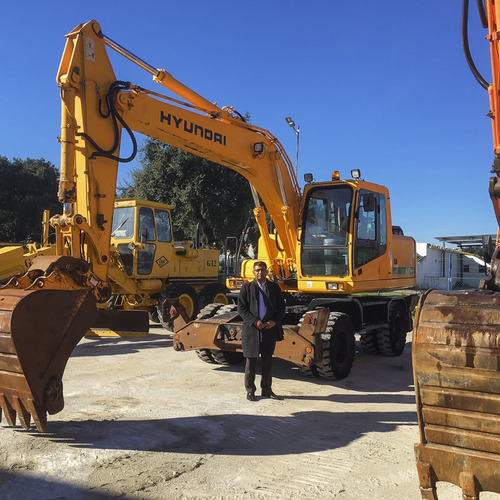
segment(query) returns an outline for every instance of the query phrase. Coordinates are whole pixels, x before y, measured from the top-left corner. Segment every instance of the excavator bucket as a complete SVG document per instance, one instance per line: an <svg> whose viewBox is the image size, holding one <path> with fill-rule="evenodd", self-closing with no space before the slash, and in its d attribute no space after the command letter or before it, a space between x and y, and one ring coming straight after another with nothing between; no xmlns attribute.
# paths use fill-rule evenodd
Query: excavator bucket
<svg viewBox="0 0 500 500"><path fill-rule="evenodd" d="M415 450L422 498L436 499L436 481L446 481L461 487L465 498L477 498L480 491L500 492L500 293L487 290L448 292L430 291L422 297L417 309L413 339L413 365L420 438L420 442L415 445Z"/></svg>
<svg viewBox="0 0 500 500"><path fill-rule="evenodd" d="M46 431L47 413L54 414L62 410L64 405L62 383L62 377L66 364L71 353L97 316L96 301L89 288L68 289L66 288L52 289L48 280L46 290L43 279L38 278L29 286L21 286L18 279L11 280L0 292L0 420L4 416L8 424L12 426L16 425L16 414L23 429L29 429L33 418L37 430ZM25 276L19 280L30 281Z"/></svg>

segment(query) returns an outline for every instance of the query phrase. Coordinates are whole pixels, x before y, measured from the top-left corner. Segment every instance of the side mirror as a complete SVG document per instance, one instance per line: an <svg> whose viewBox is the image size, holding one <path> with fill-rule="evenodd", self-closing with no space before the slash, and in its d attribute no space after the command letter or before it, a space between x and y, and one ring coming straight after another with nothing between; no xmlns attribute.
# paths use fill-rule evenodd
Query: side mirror
<svg viewBox="0 0 500 500"><path fill-rule="evenodd" d="M374 193L366 193L362 195L361 202L364 212L374 212L376 207L376 204L375 197Z"/></svg>

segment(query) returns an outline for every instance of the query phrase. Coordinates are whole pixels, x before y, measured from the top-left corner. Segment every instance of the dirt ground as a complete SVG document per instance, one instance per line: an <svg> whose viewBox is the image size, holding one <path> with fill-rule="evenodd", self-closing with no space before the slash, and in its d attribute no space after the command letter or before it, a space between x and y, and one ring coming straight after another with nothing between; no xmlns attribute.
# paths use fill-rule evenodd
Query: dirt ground
<svg viewBox="0 0 500 500"><path fill-rule="evenodd" d="M334 382L301 376L289 363L275 360L273 391L285 397L283 401L260 399L253 403L246 400L243 385L243 365L228 367L201 362L194 352L178 353L172 349L171 335L155 326L147 339L83 339L70 358L64 377L66 406L62 412L49 418L49 433L43 434L6 427L0 428L0 499L7 499L181 499L395 499L416 500L420 498L413 449L418 437L411 366L411 333L403 356L390 358L358 352L351 375L345 380ZM458 487L439 483L439 500L460 499ZM500 498L499 494L485 493L480 498Z"/></svg>

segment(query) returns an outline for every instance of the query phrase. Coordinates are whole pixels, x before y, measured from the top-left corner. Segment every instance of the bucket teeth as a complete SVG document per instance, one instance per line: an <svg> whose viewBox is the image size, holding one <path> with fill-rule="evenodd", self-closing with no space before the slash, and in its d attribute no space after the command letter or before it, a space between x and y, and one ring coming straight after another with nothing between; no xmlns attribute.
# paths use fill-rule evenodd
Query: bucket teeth
<svg viewBox="0 0 500 500"><path fill-rule="evenodd" d="M0 394L0 405L2 408L6 418L8 425L13 426L17 425L16 424L16 412L14 408L13 408L7 398L4 394Z"/></svg>
<svg viewBox="0 0 500 500"><path fill-rule="evenodd" d="M26 409L22 401L18 396L14 396L14 408L16 409L19 420L23 429L28 430L31 424L31 415Z"/></svg>
<svg viewBox="0 0 500 500"><path fill-rule="evenodd" d="M36 427L39 432L45 432L47 427L47 412L37 407L32 399L27 399L27 407L32 417Z"/></svg>
<svg viewBox="0 0 500 500"><path fill-rule="evenodd" d="M16 426L16 418L18 417L21 425L23 429L28 430L31 428L31 422L32 418L36 427L39 432L46 432L47 422L46 412L37 408L32 399L28 399L24 401L19 396L14 396L12 404L11 403L4 394L0 394L0 423L2 420L2 413L4 413L8 426Z"/></svg>
<svg viewBox="0 0 500 500"><path fill-rule="evenodd" d="M65 367L71 353L97 316L97 311L95 298L87 287L79 288L65 288L64 276L60 277L56 274L41 289L31 286L25 289L18 289L14 287L0 289L0 404L2 415L10 426L15 426L18 416L21 427L28 430L34 423L38 431L45 432L47 425L47 413L52 415L62 410L64 406L62 379Z"/></svg>

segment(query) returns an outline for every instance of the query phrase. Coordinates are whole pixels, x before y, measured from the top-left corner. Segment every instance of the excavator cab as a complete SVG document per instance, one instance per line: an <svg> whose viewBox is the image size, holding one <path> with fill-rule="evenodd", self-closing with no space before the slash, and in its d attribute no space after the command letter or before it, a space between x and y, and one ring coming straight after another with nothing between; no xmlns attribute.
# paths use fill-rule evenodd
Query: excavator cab
<svg viewBox="0 0 500 500"><path fill-rule="evenodd" d="M340 180L339 174L335 173L333 182L309 183L305 188L302 228L300 243L299 289L310 292L315 289L319 291L330 290L340 294L349 294L383 289L412 287L415 283L416 253L414 239L400 234L393 234L387 188L358 179Z"/></svg>
<svg viewBox="0 0 500 500"><path fill-rule="evenodd" d="M118 254L125 269L127 275L133 278L143 278L147 276L153 279L164 276L164 268L172 258L174 250L170 210L172 206L136 199L122 199L116 201L113 216L111 239L111 244Z"/></svg>

